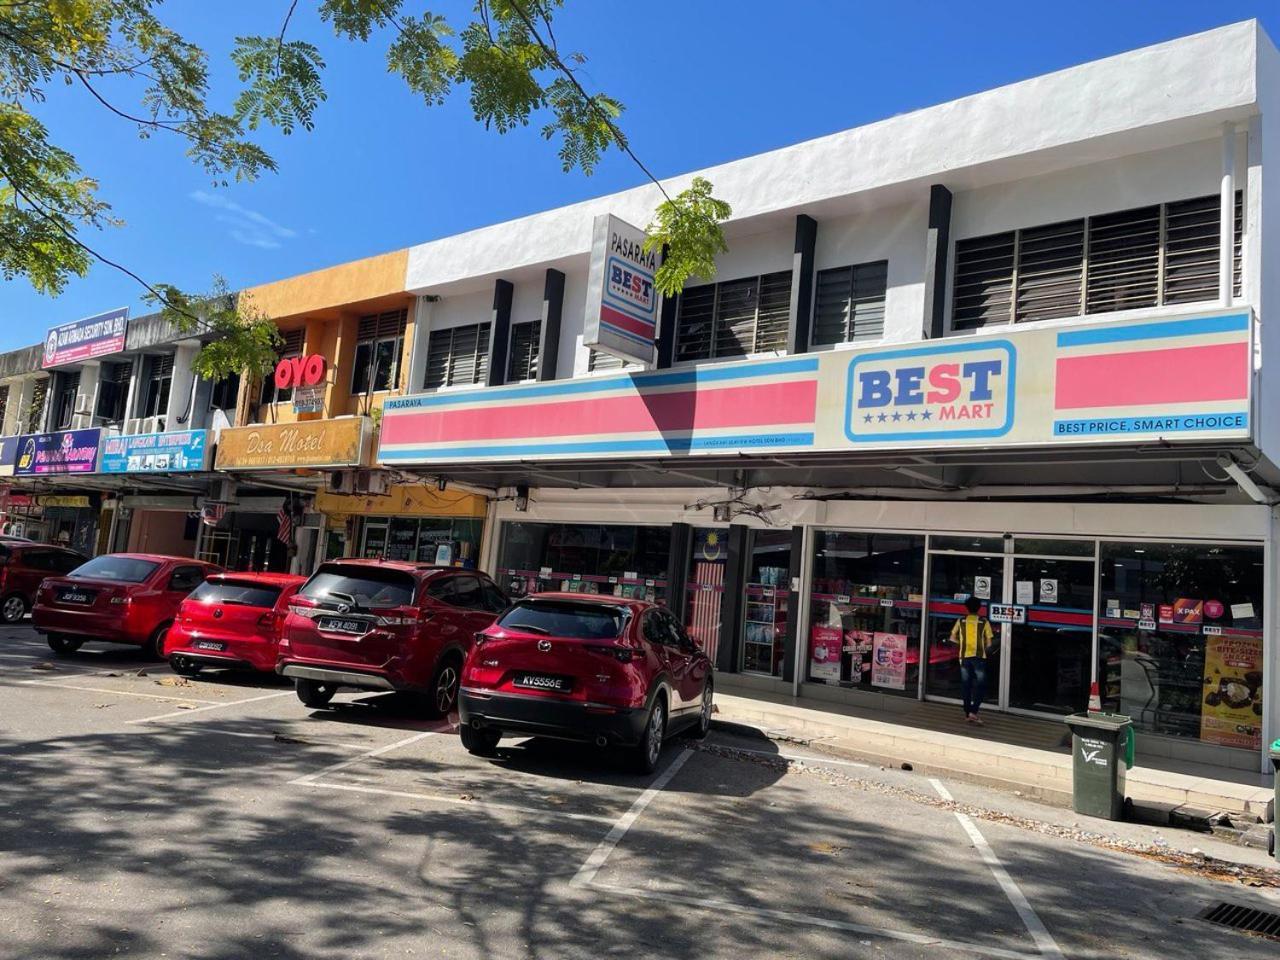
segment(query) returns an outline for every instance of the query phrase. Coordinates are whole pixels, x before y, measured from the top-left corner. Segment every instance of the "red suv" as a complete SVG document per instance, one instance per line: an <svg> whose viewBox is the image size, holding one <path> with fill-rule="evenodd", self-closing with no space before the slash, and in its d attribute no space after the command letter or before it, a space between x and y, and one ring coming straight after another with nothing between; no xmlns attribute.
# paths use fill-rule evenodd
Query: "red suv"
<svg viewBox="0 0 1280 960"><path fill-rule="evenodd" d="M2 539L0 543L0 618L6 623L18 623L33 606L39 585L44 578L68 573L87 561L84 556L70 549L14 539Z"/></svg>
<svg viewBox="0 0 1280 960"><path fill-rule="evenodd" d="M277 673L294 679L298 698L309 707L324 707L340 687L427 694L432 711L444 715L455 705L462 662L478 631L488 627L510 601L488 576L475 571L404 562L347 559L323 563L293 598L279 647Z"/></svg>
<svg viewBox="0 0 1280 960"><path fill-rule="evenodd" d="M713 689L711 662L667 609L648 602L590 595L546 593L520 599L477 638L464 667L459 707L461 739L466 750L479 755L491 754L502 735L543 736L624 747L636 769L647 774L655 769L664 739L684 729L701 738L710 730Z"/></svg>
<svg viewBox="0 0 1280 960"><path fill-rule="evenodd" d="M121 553L99 556L82 564L66 576L46 579L40 584L32 614L35 629L46 636L50 649L59 654L72 653L88 640L95 640L138 646L156 658L162 656L164 638L183 599L205 579L222 568L201 561L157 555Z"/></svg>
<svg viewBox="0 0 1280 960"><path fill-rule="evenodd" d="M173 670L181 675L194 676L204 667L242 669L274 673L278 654L278 644L287 614L289 602L306 578L286 573L218 573L208 578L181 603L176 618L165 639L165 652Z"/></svg>

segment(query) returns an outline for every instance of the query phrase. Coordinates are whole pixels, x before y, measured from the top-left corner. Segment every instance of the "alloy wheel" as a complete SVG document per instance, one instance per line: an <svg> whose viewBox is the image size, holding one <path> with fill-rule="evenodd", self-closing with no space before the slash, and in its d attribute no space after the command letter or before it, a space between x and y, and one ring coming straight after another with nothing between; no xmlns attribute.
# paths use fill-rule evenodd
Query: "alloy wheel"
<svg viewBox="0 0 1280 960"><path fill-rule="evenodd" d="M446 665L441 668L436 687L436 706L441 714L447 714L452 707L456 699L459 677L455 668L451 665Z"/></svg>
<svg viewBox="0 0 1280 960"><path fill-rule="evenodd" d="M662 735L664 723L664 709L660 700L655 705L650 717L649 725L646 735L646 750L650 764L656 764L662 747Z"/></svg>
<svg viewBox="0 0 1280 960"><path fill-rule="evenodd" d="M704 685L701 710L700 723L701 730L705 732L709 730L712 716L713 692L713 688L709 682Z"/></svg>
<svg viewBox="0 0 1280 960"><path fill-rule="evenodd" d="M25 613L25 604L22 598L16 595L12 595L4 601L3 607L0 612L5 622L15 623L21 620Z"/></svg>

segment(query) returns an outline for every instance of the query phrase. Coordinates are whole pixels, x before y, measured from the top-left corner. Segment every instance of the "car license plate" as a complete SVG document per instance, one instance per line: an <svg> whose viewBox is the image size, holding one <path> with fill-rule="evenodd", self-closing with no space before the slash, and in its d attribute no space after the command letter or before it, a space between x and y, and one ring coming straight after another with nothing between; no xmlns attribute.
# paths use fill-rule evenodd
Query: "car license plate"
<svg viewBox="0 0 1280 960"><path fill-rule="evenodd" d="M333 617L323 617L317 619L317 628L323 631L346 633L356 635L361 635L367 632L369 628L368 622L362 620Z"/></svg>
<svg viewBox="0 0 1280 960"><path fill-rule="evenodd" d="M194 642L193 647L196 649L216 651L224 651L226 647L225 643L221 642L201 640Z"/></svg>
<svg viewBox="0 0 1280 960"><path fill-rule="evenodd" d="M517 675L514 681L514 685L521 688L547 690L558 692L568 692L572 686L572 682L570 678L558 676L541 674L524 673Z"/></svg>
<svg viewBox="0 0 1280 960"><path fill-rule="evenodd" d="M63 590L58 595L58 601L62 603L81 605L92 604L95 594L83 591L73 590Z"/></svg>

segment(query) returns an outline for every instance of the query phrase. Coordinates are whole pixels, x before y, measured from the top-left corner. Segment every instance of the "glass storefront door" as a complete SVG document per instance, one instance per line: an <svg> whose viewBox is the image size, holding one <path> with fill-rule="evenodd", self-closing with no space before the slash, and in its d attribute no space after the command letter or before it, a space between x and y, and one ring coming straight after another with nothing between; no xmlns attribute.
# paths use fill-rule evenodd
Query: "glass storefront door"
<svg viewBox="0 0 1280 960"><path fill-rule="evenodd" d="M928 661L926 669L926 694L931 697L960 700L962 693L957 645L948 642L954 623L965 614L964 600L970 596L977 596L984 604L980 615L989 616L989 602L1001 603L1005 586L1005 557L1002 551L1003 544L998 537L991 541L976 541L962 545L985 553L951 551L931 552L929 556L930 570L928 615ZM1000 626L994 624L998 644L989 656L987 693L984 702L995 704L999 702L999 677L1003 647Z"/></svg>
<svg viewBox="0 0 1280 960"><path fill-rule="evenodd" d="M1094 625L1094 559L1012 557L1014 594L1012 601L1017 614L1010 626L1009 658L1006 706L1013 709L1062 714L1085 710L1087 705L1091 675L1092 640Z"/></svg>
<svg viewBox="0 0 1280 960"><path fill-rule="evenodd" d="M789 579L792 539L791 530L759 530L749 532L749 557L744 588L741 670L781 677L788 617L792 614L789 608Z"/></svg>

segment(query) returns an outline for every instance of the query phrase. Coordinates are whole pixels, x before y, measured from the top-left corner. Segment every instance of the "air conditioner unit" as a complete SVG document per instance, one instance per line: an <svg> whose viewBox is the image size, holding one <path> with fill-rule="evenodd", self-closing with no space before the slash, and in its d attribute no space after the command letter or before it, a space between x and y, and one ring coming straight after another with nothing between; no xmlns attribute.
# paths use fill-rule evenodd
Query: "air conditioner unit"
<svg viewBox="0 0 1280 960"><path fill-rule="evenodd" d="M359 494L376 496L386 494L388 487L388 481L386 473L382 471L361 470L354 473L354 480L355 492Z"/></svg>
<svg viewBox="0 0 1280 960"><path fill-rule="evenodd" d="M328 473L328 489L331 493L340 494L350 494L355 492L355 475L352 471L336 470Z"/></svg>
<svg viewBox="0 0 1280 960"><path fill-rule="evenodd" d="M163 415L146 418L139 418L129 421L129 433L134 434L141 434L160 433L165 431L165 425L166 419Z"/></svg>

